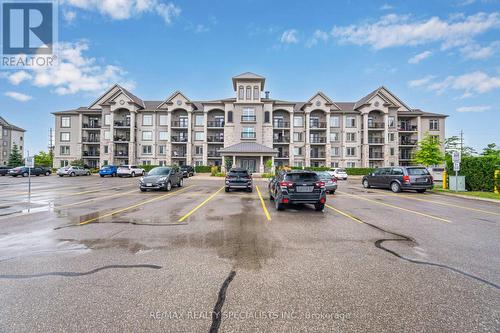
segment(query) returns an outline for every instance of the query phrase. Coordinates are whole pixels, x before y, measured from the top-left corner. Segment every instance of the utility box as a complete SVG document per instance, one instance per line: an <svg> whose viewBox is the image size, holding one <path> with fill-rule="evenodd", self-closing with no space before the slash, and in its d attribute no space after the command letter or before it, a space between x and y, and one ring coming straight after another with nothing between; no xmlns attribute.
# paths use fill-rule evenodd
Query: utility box
<svg viewBox="0 0 500 333"><path fill-rule="evenodd" d="M449 180L448 187L449 185L449 190L454 191L465 191L465 176L449 176Z"/></svg>

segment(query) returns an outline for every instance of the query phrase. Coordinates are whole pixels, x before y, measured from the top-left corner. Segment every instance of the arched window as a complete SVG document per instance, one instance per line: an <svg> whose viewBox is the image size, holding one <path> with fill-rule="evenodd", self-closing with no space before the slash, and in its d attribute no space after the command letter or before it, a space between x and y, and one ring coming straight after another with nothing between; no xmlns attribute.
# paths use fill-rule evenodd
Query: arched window
<svg viewBox="0 0 500 333"><path fill-rule="evenodd" d="M232 123L233 121L233 111L228 111L227 120L228 123Z"/></svg>
<svg viewBox="0 0 500 333"><path fill-rule="evenodd" d="M270 121L270 113L271 112L267 111L265 113L265 120L263 120L267 123L271 122Z"/></svg>
<svg viewBox="0 0 500 333"><path fill-rule="evenodd" d="M244 88L243 86L239 86L239 88L238 99L243 100L244 98Z"/></svg>
<svg viewBox="0 0 500 333"><path fill-rule="evenodd" d="M258 86L254 86L254 94L253 99L255 100L259 100L259 88Z"/></svg>
<svg viewBox="0 0 500 333"><path fill-rule="evenodd" d="M251 93L252 93L251 86L247 86L246 89L246 99L249 100L252 98Z"/></svg>

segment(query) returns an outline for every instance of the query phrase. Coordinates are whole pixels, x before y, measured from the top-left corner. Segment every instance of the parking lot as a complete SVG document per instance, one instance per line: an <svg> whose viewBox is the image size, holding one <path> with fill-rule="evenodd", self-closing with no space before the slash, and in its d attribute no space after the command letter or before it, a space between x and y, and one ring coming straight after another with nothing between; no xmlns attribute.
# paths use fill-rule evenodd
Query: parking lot
<svg viewBox="0 0 500 333"><path fill-rule="evenodd" d="M136 178L102 178L95 176L65 178L40 176L32 178L32 196L28 205L27 178L0 177L0 332L140 332L207 332L375 331L494 332L500 331L500 204L427 193L406 192L397 194L384 190L362 188L359 178L340 182L337 194L328 196L325 212L316 212L313 206L297 206L278 213L269 199L266 180L255 180L253 192L224 192L224 179L198 176L185 180L183 187L167 192L139 192Z"/></svg>

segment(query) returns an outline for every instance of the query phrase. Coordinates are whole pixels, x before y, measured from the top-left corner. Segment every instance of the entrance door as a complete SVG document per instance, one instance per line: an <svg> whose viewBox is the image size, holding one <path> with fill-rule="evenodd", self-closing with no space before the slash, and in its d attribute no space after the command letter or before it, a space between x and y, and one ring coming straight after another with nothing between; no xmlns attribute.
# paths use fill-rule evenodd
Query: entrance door
<svg viewBox="0 0 500 333"><path fill-rule="evenodd" d="M241 159L241 167L248 170L250 172L255 172L256 170L256 160L254 159Z"/></svg>

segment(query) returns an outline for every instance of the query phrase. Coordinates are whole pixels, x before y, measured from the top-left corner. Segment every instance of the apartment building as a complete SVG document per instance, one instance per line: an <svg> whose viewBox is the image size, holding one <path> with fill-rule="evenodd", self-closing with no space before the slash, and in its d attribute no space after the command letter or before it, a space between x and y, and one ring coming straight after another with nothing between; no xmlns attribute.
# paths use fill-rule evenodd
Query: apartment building
<svg viewBox="0 0 500 333"><path fill-rule="evenodd" d="M351 167L373 167L410 164L418 142L427 132L443 143L445 134L445 115L426 112L411 108L385 87L379 87L359 100L352 102L336 102L320 91L306 101L287 101L270 98L269 92L265 91L265 77L249 72L232 77L232 84L235 95L229 98L203 101L192 100L178 90L164 100L151 101L143 100L119 85L113 86L89 106L55 113L55 167L64 166L76 159L83 159L88 166L95 167L106 164L199 165L224 165L225 158L230 158L234 165L241 166L257 172L262 172L268 160L272 160L273 165Z"/></svg>
<svg viewBox="0 0 500 333"><path fill-rule="evenodd" d="M7 122L4 118L0 117L0 165L7 165L12 148L14 144L17 145L21 155L23 155L24 145L24 136L25 130L21 128Z"/></svg>

